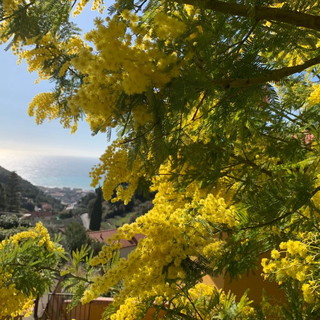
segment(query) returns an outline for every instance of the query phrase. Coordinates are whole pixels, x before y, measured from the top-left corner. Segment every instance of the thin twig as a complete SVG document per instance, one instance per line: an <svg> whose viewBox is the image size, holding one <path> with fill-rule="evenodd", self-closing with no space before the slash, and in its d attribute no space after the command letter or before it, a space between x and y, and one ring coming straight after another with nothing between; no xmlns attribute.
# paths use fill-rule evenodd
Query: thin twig
<svg viewBox="0 0 320 320"><path fill-rule="evenodd" d="M189 301L195 311L201 320L205 320L203 318L196 307L194 303L188 294L188 291L186 290L178 284L177 285L180 289L181 290L185 293L185 295Z"/></svg>

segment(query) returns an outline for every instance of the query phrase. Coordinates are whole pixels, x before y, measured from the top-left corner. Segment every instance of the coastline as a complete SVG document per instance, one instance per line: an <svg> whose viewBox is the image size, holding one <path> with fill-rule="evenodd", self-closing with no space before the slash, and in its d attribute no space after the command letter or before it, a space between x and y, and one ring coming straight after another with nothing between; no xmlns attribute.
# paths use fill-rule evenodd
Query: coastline
<svg viewBox="0 0 320 320"><path fill-rule="evenodd" d="M78 201L89 193L95 192L94 191L94 189L89 190L80 188L64 187L53 187L37 186L40 190L56 199L61 201L62 204L69 205L77 203Z"/></svg>
<svg viewBox="0 0 320 320"><path fill-rule="evenodd" d="M21 177L36 186L40 186L46 188L58 188L62 189L66 187L87 190L91 190L90 184L92 183L89 173L97 162L97 159L82 157L59 156L43 155L36 156L32 154L30 155L22 155L20 156L0 153L0 166L1 166L9 171L14 171Z"/></svg>

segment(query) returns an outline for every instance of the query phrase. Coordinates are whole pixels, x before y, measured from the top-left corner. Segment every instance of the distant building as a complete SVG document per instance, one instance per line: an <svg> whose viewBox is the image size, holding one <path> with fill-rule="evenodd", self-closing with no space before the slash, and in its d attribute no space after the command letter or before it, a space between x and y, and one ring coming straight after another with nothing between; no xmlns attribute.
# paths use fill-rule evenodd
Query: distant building
<svg viewBox="0 0 320 320"><path fill-rule="evenodd" d="M35 218L39 218L50 217L54 215L55 214L51 211L44 211L40 209L41 210L30 212L31 217L30 215L30 217Z"/></svg>
<svg viewBox="0 0 320 320"><path fill-rule="evenodd" d="M45 203L41 203L41 210L45 212L53 212L53 208L51 204Z"/></svg>
<svg viewBox="0 0 320 320"><path fill-rule="evenodd" d="M146 236L142 235L138 235L140 234L136 235L130 240L121 239L120 242L122 246L120 250L120 257L126 257L137 245L139 241L140 240ZM94 240L99 242L106 243L107 240L112 238L117 232L117 229L114 229L110 230L90 231L86 231L90 239Z"/></svg>

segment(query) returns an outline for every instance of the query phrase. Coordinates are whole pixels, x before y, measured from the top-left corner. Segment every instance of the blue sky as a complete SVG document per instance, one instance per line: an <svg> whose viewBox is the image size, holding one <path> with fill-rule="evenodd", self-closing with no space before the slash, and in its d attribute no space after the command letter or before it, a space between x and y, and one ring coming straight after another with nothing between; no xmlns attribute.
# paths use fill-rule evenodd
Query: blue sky
<svg viewBox="0 0 320 320"><path fill-rule="evenodd" d="M28 73L26 63L16 64L17 58L9 51L4 51L5 45L0 46L0 66L1 70L0 85L1 90L0 99L0 152L5 152L6 149L49 154L70 155L88 157L97 157L102 154L107 145L107 138L103 133L92 137L88 126L85 122L81 123L77 132L71 135L69 130L63 128L58 121L47 121L41 125L36 125L34 119L27 115L28 104L37 93L50 91L54 84L49 82L42 82L35 84L37 77L36 73ZM97 14L88 10L81 15L77 17L76 21L82 29L87 31L91 29L93 19Z"/></svg>

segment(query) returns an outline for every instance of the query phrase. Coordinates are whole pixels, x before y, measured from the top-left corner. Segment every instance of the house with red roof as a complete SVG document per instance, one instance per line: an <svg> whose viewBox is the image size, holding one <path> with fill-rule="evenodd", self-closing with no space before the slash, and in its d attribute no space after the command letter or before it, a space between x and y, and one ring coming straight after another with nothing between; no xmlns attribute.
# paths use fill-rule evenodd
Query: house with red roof
<svg viewBox="0 0 320 320"><path fill-rule="evenodd" d="M140 240L146 236L139 234L137 234L130 240L121 239L120 241L122 248L121 246L120 253L120 257L126 257L137 245L139 241ZM107 243L107 240L110 239L117 233L117 229L113 229L109 230L91 231L87 231L87 233L90 239L93 240L104 243Z"/></svg>

